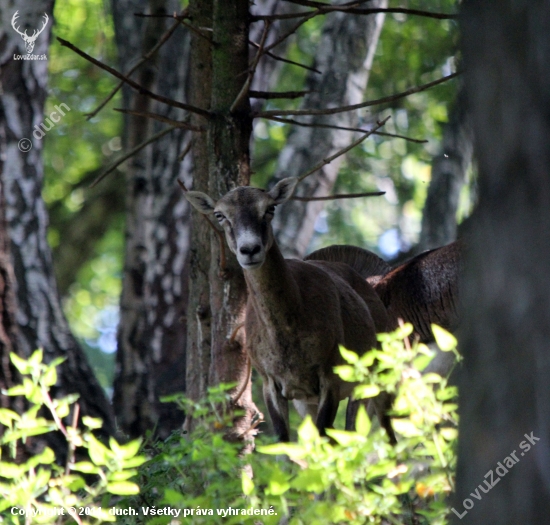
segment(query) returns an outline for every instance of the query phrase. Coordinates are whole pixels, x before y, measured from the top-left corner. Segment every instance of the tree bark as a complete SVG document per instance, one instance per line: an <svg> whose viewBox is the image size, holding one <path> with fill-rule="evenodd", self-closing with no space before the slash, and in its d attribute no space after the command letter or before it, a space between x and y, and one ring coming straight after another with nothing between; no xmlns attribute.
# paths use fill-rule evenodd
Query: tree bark
<svg viewBox="0 0 550 525"><path fill-rule="evenodd" d="M189 164L177 160L185 146L187 132L177 129L143 150L129 161L126 175L127 189L126 209L127 214L125 258L114 395L113 401L118 423L128 435L137 436L154 427L161 437L165 437L183 421L183 414L172 405L159 402L161 396L185 390L185 312L187 293L187 278L184 270L189 248L189 207L182 197L175 180L189 171ZM113 2L116 34L122 69L126 69L156 44L173 20L155 17L147 18L143 27L140 18L128 15L136 12L171 13L179 10L178 2L168 0L155 0L134 2ZM187 89L188 33L179 27L160 50L135 73L138 83L171 99L185 100ZM125 121L125 143L130 149L167 126L142 117L130 116ZM185 118L182 110L165 106L140 94L126 93L125 99L132 110L159 113L176 121ZM135 41L135 34L141 35L140 45L132 48L127 43ZM141 50L139 54L129 55L130 50Z"/></svg>
<svg viewBox="0 0 550 525"><path fill-rule="evenodd" d="M355 16L344 13L333 13L327 17L323 29L320 43L316 53L314 65L322 74L309 73L305 89L313 91L304 98L302 109L317 109L358 103L362 101L385 14L366 16ZM273 185L282 178L301 175L325 158L346 146L354 139L350 132L323 128L296 127L290 134L286 145L280 153L276 172L270 184ZM276 215L273 223L278 243L286 257L304 257L313 233L315 221L325 203L317 201L305 204L298 201L288 201ZM295 193L299 196L321 196L329 194L336 180L343 157L340 157L300 183ZM357 112L348 112L337 115L303 118L304 122L356 127L358 123ZM387 6L387 0L373 0L369 5L374 8Z"/></svg>
<svg viewBox="0 0 550 525"><path fill-rule="evenodd" d="M43 178L42 154L42 142L32 137L33 127L44 120L43 112L46 95L47 73L47 60L14 60L14 54L25 54L22 37L10 26L12 15L19 10L21 28L39 28L45 12L49 17L48 26L36 40L33 54L38 55L47 54L52 21L53 1L42 0L31 3L18 1L9 6L0 6L0 39L3 43L0 58L0 73L2 96L0 107L0 137L3 141L4 162L2 176L6 216L15 281L17 320L19 331L17 342L18 350L22 356L27 356L38 347L43 347L46 362L63 355L67 360L61 365L58 383L54 389L54 394L79 393L82 413L104 419L104 431L113 434L114 427L111 409L102 389L95 378L83 352L70 331L62 310L53 272L51 252L46 239L48 216L41 194ZM21 138L30 139L33 148L26 152L21 151Z"/></svg>
<svg viewBox="0 0 550 525"><path fill-rule="evenodd" d="M462 85L450 113L449 122L444 126L441 152L432 160L431 180L423 212L421 233L419 243L416 251L420 252L446 245L456 240L457 232L457 215L460 193L465 181L466 172L471 162L473 146L473 140L466 98Z"/></svg>
<svg viewBox="0 0 550 525"><path fill-rule="evenodd" d="M456 497L453 506L461 515L472 502L473 506L461 519L451 514L455 523L509 525L520 523L526 525L546 523L550 512L550 381L550 355L547 348L550 335L550 117L550 4L541 0L489 0L484 2L469 0L463 4L462 25L466 89L472 110L476 152L479 166L479 205L474 215L464 288L464 322L460 341L465 363L460 380L460 405L461 415ZM491 469L498 484L478 502L470 494L481 484ZM498 474L497 466L514 452L519 462Z"/></svg>
<svg viewBox="0 0 550 525"><path fill-rule="evenodd" d="M249 145L252 128L252 120L248 95L239 97L246 80L249 67L248 39L249 31L248 0L214 0L213 11L212 84L211 113L208 130L209 192L215 199L220 197L235 187L250 184L250 158ZM220 246L215 238L211 244L210 289L210 305L212 312L212 328L210 384L235 382L239 385L233 392L234 397L244 384L246 388L236 403L246 414L236 421L232 437L240 439L247 438L247 432L257 411L251 397L251 387L247 364L248 360L241 330L234 334L236 327L241 323L246 299L246 287L242 270L233 254L227 250L227 267L220 273Z"/></svg>

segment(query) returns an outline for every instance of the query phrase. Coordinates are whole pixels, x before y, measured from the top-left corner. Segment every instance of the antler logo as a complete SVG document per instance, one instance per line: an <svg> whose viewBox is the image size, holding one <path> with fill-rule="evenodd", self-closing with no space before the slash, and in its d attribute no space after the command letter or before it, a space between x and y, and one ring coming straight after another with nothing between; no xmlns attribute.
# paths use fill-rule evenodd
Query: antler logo
<svg viewBox="0 0 550 525"><path fill-rule="evenodd" d="M32 53L34 48L35 42L38 37L43 31L48 23L49 19L48 15L44 12L44 20L42 28L39 30L35 30L31 36L27 35L27 29L24 33L19 30L19 27L16 27L16 21L18 17L18 11L16 11L12 18L11 24L13 28L23 39L25 43L25 47L28 54Z"/></svg>

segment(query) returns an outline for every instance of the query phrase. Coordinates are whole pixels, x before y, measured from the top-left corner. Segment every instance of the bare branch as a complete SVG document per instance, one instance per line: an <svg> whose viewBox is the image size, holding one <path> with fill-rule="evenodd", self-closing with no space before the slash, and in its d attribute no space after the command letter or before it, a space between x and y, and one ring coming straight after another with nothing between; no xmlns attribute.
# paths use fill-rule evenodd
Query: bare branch
<svg viewBox="0 0 550 525"><path fill-rule="evenodd" d="M181 128L197 132L202 132L206 131L206 127L195 126L185 121L180 121L172 119L156 113L148 112L142 112L120 108L114 108L114 111L135 116L149 118L165 123L169 124L175 128Z"/></svg>
<svg viewBox="0 0 550 525"><path fill-rule="evenodd" d="M305 17L309 20L312 17L329 14L335 12L343 12L356 15L370 15L380 13L396 13L409 15L426 17L441 20L456 19L459 15L451 13L437 13L415 9L401 8L377 8L359 9L356 7L347 7L339 5L334 6L328 5L325 7L319 7L315 10L296 13L290 13L267 15L256 15L251 17L251 22L262 21L270 21L285 20Z"/></svg>
<svg viewBox="0 0 550 525"><path fill-rule="evenodd" d="M209 112L203 109L179 102L154 93L150 91L116 70L94 58L84 52L69 42L57 36L57 40L62 44L60 45L67 47L90 62L125 82L141 94L143 94L170 106L179 108L190 112L195 113L207 118L210 116Z"/></svg>
<svg viewBox="0 0 550 525"><path fill-rule="evenodd" d="M178 157L178 161L181 162L182 162L189 152L191 151L193 143L193 140L189 140L188 144L186 146L182 152Z"/></svg>
<svg viewBox="0 0 550 525"><path fill-rule="evenodd" d="M270 52L264 50L264 54L275 60L279 61L300 67L312 72L319 74L322 72L312 67L281 57ZM259 44L249 40L250 45L255 46L253 47L259 48Z"/></svg>
<svg viewBox="0 0 550 525"><path fill-rule="evenodd" d="M330 115L363 108L366 107L392 102L416 93L423 91L454 78L461 74L461 72L456 72L431 82L411 88L403 92L378 99L357 104L335 108L326 109L286 110L273 110L256 112L254 117L258 117L269 118L274 116L287 115Z"/></svg>
<svg viewBox="0 0 550 525"><path fill-rule="evenodd" d="M269 99L283 99L281 98L292 99L302 97L312 92L311 90L299 91L276 92L266 91L258 91L250 90L248 95L252 98Z"/></svg>
<svg viewBox="0 0 550 525"><path fill-rule="evenodd" d="M178 127L170 127L154 135L145 141L141 143L117 160L95 179L89 187L89 188L93 188L120 165L135 154L148 145L163 137L165 135L177 128Z"/></svg>
<svg viewBox="0 0 550 525"><path fill-rule="evenodd" d="M377 123L377 126L363 135L363 136L353 142L348 146L340 150L333 155L325 159L324 159L313 168L304 174L299 177L299 183L308 176L320 169L334 160L340 156L346 153L353 148L363 142L367 138L383 126L390 119L390 115L383 120Z"/></svg>
<svg viewBox="0 0 550 525"><path fill-rule="evenodd" d="M368 192L349 194L337 194L329 196L313 197L301 197L295 196L290 199L303 202L318 201L325 201L343 199L360 198L362 197L379 196L383 195L387 192L381 191L374 192Z"/></svg>
<svg viewBox="0 0 550 525"><path fill-rule="evenodd" d="M239 106L243 100L248 94L249 90L251 84L258 64L260 59L263 54L263 51L267 37L271 23L268 21L266 21L261 39L258 50L252 64L251 64L247 78L241 90L232 105L230 109L230 113L234 112Z"/></svg>
<svg viewBox="0 0 550 525"><path fill-rule="evenodd" d="M306 123L294 120L295 119L289 119L277 117L266 117L268 120L295 125L302 127L308 127L332 129L364 133L369 131L361 128L347 127L327 124L315 123ZM375 132L374 135L385 136L393 138L400 138L411 142L420 144L423 143L427 143L430 141L423 139L416 139L402 135L384 132Z"/></svg>
<svg viewBox="0 0 550 525"><path fill-rule="evenodd" d="M155 46L135 65L124 75L129 78L137 69L157 52L160 48L172 35L177 28L179 24L176 22L163 34ZM87 121L89 120L98 114L105 106L116 94L120 90L124 84L124 81L121 81L98 107L90 113L86 114ZM188 10L184 9L179 17L187 16ZM135 14L135 16L148 16L146 15L141 15Z"/></svg>

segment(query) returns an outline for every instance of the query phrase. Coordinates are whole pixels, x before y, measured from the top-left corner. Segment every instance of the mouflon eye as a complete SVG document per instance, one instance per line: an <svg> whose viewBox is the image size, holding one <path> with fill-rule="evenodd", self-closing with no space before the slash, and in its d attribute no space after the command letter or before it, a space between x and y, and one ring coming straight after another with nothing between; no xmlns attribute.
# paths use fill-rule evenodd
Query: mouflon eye
<svg viewBox="0 0 550 525"><path fill-rule="evenodd" d="M216 219L217 219L220 224L225 220L225 216L220 212L214 212L214 215Z"/></svg>
<svg viewBox="0 0 550 525"><path fill-rule="evenodd" d="M266 215L273 215L275 211L275 205L272 205L268 207L266 211Z"/></svg>

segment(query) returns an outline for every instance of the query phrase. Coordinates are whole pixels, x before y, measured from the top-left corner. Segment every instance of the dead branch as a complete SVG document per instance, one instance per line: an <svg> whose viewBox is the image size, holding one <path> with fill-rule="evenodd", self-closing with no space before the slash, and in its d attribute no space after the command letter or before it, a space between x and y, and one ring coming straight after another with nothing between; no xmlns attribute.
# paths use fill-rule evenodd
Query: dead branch
<svg viewBox="0 0 550 525"><path fill-rule="evenodd" d="M375 192L368 192L349 194L337 194L329 196L313 197L301 197L295 196L290 199L303 202L316 201L325 201L343 199L361 198L362 197L379 196L383 195L387 192L381 191Z"/></svg>
<svg viewBox="0 0 550 525"><path fill-rule="evenodd" d="M257 15L251 16L251 22L262 21L269 21L286 20L307 17L308 21L312 17L324 15L335 12L343 12L356 15L370 15L380 13L390 13L403 14L431 18L440 20L455 19L459 16L451 13L438 13L414 9L402 8L377 8L359 9L356 7L348 7L340 5L327 5L324 7L319 7L311 11L306 11L298 13L290 13L267 15Z"/></svg>
<svg viewBox="0 0 550 525"><path fill-rule="evenodd" d="M249 89L253 79L258 64L260 59L263 54L263 51L267 37L271 23L268 21L266 21L261 39L258 50L254 59L249 69L248 75L246 80L241 90L232 105L230 109L230 113L234 113L235 109L239 107L244 98L248 95Z"/></svg>
<svg viewBox="0 0 550 525"><path fill-rule="evenodd" d="M226 273L227 261L226 263L225 240L224 235L214 224L207 215L202 215L216 234L218 238L220 250L220 265L219 274L222 278ZM177 182L184 193L186 193L189 191L184 184L178 177Z"/></svg>
<svg viewBox="0 0 550 525"><path fill-rule="evenodd" d="M135 154L148 145L163 137L165 135L177 128L178 127L169 127L146 140L135 147L116 161L110 166L93 181L89 188L93 188L120 165Z"/></svg>
<svg viewBox="0 0 550 525"><path fill-rule="evenodd" d="M294 120L295 119L289 119L277 117L266 117L268 120L295 125L302 127L308 127L332 129L364 133L368 131L364 129L326 124L316 123L306 123ZM423 143L428 143L428 140L422 139L416 139L409 137L403 135L376 131L374 135L384 136L394 138L400 138L411 142L420 144Z"/></svg>
<svg viewBox="0 0 550 525"><path fill-rule="evenodd" d="M296 62L276 55L269 51L267 53L264 49L264 55L268 56L273 59L279 61L300 67L312 72L319 74L322 74L319 70L301 63ZM249 40L249 44L257 48L259 47L259 44Z"/></svg>
<svg viewBox="0 0 550 525"><path fill-rule="evenodd" d="M326 109L286 110L280 110L260 111L255 113L253 117L258 117L269 118L274 116L289 115L295 116L302 115L331 115L363 108L376 105L392 102L416 93L423 91L454 78L461 74L461 72L456 72L431 82L411 88L403 92L378 99L352 105L335 108Z"/></svg>
<svg viewBox="0 0 550 525"><path fill-rule="evenodd" d="M156 113L148 112L142 112L120 108L113 108L115 111L126 114L153 119L154 120L169 124L175 128L181 128L197 132L202 132L206 131L206 128L201 126L195 126L191 124L186 121L180 121L172 119Z"/></svg>
<svg viewBox="0 0 550 525"><path fill-rule="evenodd" d="M193 140L191 139L186 146L182 152L178 157L178 161L181 162L182 162L189 152L191 151L193 143Z"/></svg>
<svg viewBox="0 0 550 525"><path fill-rule="evenodd" d="M129 77L144 63L154 55L160 48L172 35L177 28L179 24L176 22L163 34L157 43L147 54L143 56L141 60L130 69L125 75ZM120 90L124 84L124 81L120 81L119 83L96 109L90 113L86 114L86 119L89 120L98 114L105 106L116 94ZM180 15L180 17L188 16L188 9L184 9ZM135 16L149 16L147 15L139 15L135 14Z"/></svg>
<svg viewBox="0 0 550 525"><path fill-rule="evenodd" d="M190 112L195 113L207 118L210 116L209 112L203 109L173 100L163 96L154 93L145 88L121 73L84 52L69 42L59 37L56 37L63 47L67 47L90 62L113 75L126 83L141 94L148 96L153 99L161 102L170 106L179 108Z"/></svg>
<svg viewBox="0 0 550 525"><path fill-rule="evenodd" d="M301 91L274 92L268 91L258 91L250 90L248 95L252 98L267 99L283 99L281 98L289 99L293 99L301 97L313 92L311 90Z"/></svg>
<svg viewBox="0 0 550 525"><path fill-rule="evenodd" d="M320 169L334 160L340 156L346 153L353 148L363 142L367 138L383 126L392 117L388 116L383 120L377 123L377 126L363 135L363 136L353 142L348 146L340 150L333 155L323 160L307 172L299 177L299 183L308 176Z"/></svg>

